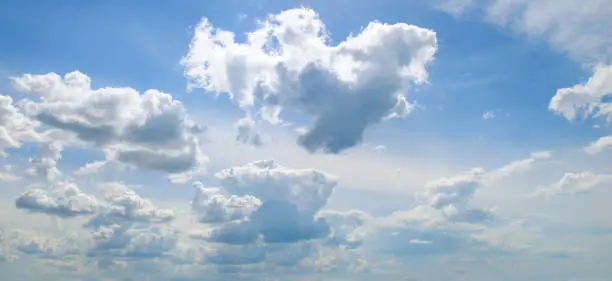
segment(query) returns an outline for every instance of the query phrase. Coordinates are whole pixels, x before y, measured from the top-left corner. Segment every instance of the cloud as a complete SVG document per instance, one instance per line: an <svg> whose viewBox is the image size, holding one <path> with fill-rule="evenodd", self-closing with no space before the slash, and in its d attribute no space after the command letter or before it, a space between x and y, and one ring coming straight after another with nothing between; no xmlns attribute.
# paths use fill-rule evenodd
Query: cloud
<svg viewBox="0 0 612 281"><path fill-rule="evenodd" d="M549 106L550 110L565 117L569 120L574 120L580 117L603 117L609 120L612 113L612 108L605 98L612 93L612 64L612 34L612 30L606 27L612 25L612 9L607 0L588 0L584 1L562 0L542 0L538 1L522 0L489 0L481 1L469 0L465 1L448 0L440 2L442 9L457 14L468 13L474 8L484 10L487 21L511 28L520 34L524 34L531 37L546 40L552 47L565 53L571 58L593 69L593 73L587 82L570 87L559 89L551 100ZM452 9L443 9L450 6Z"/></svg>
<svg viewBox="0 0 612 281"><path fill-rule="evenodd" d="M22 146L23 141L38 140L40 137L36 131L37 124L23 114L22 110L14 104L13 98L9 96L0 95L0 156L4 156L5 154L4 148L18 148Z"/></svg>
<svg viewBox="0 0 612 281"><path fill-rule="evenodd" d="M455 12L462 13L468 13L475 9L484 10L487 21L511 28L517 32L532 37L545 39L554 47L569 54L573 59L586 62L602 62L609 61L612 51L609 47L612 43L612 31L606 27L612 25L612 9L606 0L588 0L584 1L562 0L542 0L538 1L522 0L465 0L467 1L449 0L439 2L452 4L457 2Z"/></svg>
<svg viewBox="0 0 612 281"><path fill-rule="evenodd" d="M543 161L550 159L552 157L552 153L549 151L538 151L530 154L530 156L525 158L516 160L502 166L493 171L489 172L484 179L485 183L489 184L496 181L506 178L510 178L512 176L517 174L526 172L532 169Z"/></svg>
<svg viewBox="0 0 612 281"><path fill-rule="evenodd" d="M549 107L551 110L562 115L569 120L574 120L580 117L602 117L609 121L612 120L612 104L604 100L612 94L612 66L597 66L593 74L586 83L576 85L572 87L559 89L556 94L551 100Z"/></svg>
<svg viewBox="0 0 612 281"><path fill-rule="evenodd" d="M596 174L589 172L581 172L577 173L566 173L559 181L538 189L534 195L543 195L548 197L558 195L564 195L562 194L570 195L587 192L596 187L605 183L608 183L612 181L612 175L600 174Z"/></svg>
<svg viewBox="0 0 612 281"><path fill-rule="evenodd" d="M45 142L39 144L38 154L34 158L30 159L30 162L34 167L28 170L28 173L33 176L44 180L48 182L52 182L59 177L61 173L57 167L57 161L61 160L61 155L62 147L60 143L56 142Z"/></svg>
<svg viewBox="0 0 612 281"><path fill-rule="evenodd" d="M595 141L591 143L586 147L585 146L585 151L589 154L597 154L611 147L612 145L612 136L604 136Z"/></svg>
<svg viewBox="0 0 612 281"><path fill-rule="evenodd" d="M172 210L159 208L154 205L151 201L138 195L136 192L126 187L123 190L117 189L111 191L104 196L104 205L87 224L91 227L96 227L118 225L134 223L144 223L148 224L169 222L175 218L175 214Z"/></svg>
<svg viewBox="0 0 612 281"><path fill-rule="evenodd" d="M199 182L194 184L197 193L191 203L192 209L196 214L198 218L198 221L205 223L219 223L240 220L247 218L249 215L261 206L261 201L255 197L250 195L240 196L233 195L229 196L224 196L219 188L206 188Z"/></svg>
<svg viewBox="0 0 612 281"><path fill-rule="evenodd" d="M495 109L493 110L489 110L484 113L483 112L482 118L485 120L489 120L497 117L497 113L501 112L501 110L499 109Z"/></svg>
<svg viewBox="0 0 612 281"><path fill-rule="evenodd" d="M257 147L262 146L264 142L261 135L254 130L255 122L251 118L247 116L247 117L241 119L237 121L235 125L239 135L236 136L236 141L241 142L239 143L249 144Z"/></svg>
<svg viewBox="0 0 612 281"><path fill-rule="evenodd" d="M355 248L361 245L362 241L367 234L367 232L362 228L366 223L371 222L374 218L367 213L357 210L344 211L324 210L317 215L320 217L325 218L325 220L329 225L331 230L327 243L331 245L345 245L351 248Z"/></svg>
<svg viewBox="0 0 612 281"><path fill-rule="evenodd" d="M292 169L282 166L271 160L262 160L235 167L225 169L215 174L221 188L203 188L200 184L196 185L198 192L192 204L199 221L211 226L207 231L191 233L191 238L207 241L215 246L205 255L205 259L211 263L226 267L265 263L269 265L284 266L295 265L315 251L312 250L330 241L329 246L337 246L345 241L353 241L347 229L335 228L334 238L330 238L332 227L327 223L325 215L318 215L319 211L325 206L336 184L335 178L322 172L312 169Z"/></svg>
<svg viewBox="0 0 612 281"><path fill-rule="evenodd" d="M20 209L26 210L33 213L42 213L55 216L64 217L73 217L83 215L90 215L95 213L101 206L101 202L94 197L83 193L75 184L67 182L58 182L51 185L48 190L35 188L25 192L18 197L15 202L15 206Z"/></svg>
<svg viewBox="0 0 612 281"><path fill-rule="evenodd" d="M115 225L108 227L102 227L95 231L92 235L95 245L89 253L90 256L102 257L126 257L143 259L147 259L161 257L165 255L176 247L178 240L178 233L169 227L163 226L134 227L126 225Z"/></svg>
<svg viewBox="0 0 612 281"><path fill-rule="evenodd" d="M142 169L161 171L166 173L177 174L197 169L206 162L206 157L200 152L198 136L204 132L204 128L190 120L182 103L173 99L171 95L154 90L147 90L142 94L131 88L117 88L109 87L92 89L90 77L75 70L62 77L55 73L39 75L26 74L11 78L16 89L33 97L22 101L27 114L48 127L72 134L79 140L104 150L107 155L107 161L115 161ZM57 141L64 141L68 138L63 137Z"/></svg>
<svg viewBox="0 0 612 281"><path fill-rule="evenodd" d="M313 117L315 121L305 134L299 136L299 144L309 151L322 151L328 153L337 153L361 143L365 129L388 118L407 116L413 106L406 101L404 94L411 83L424 83L427 79L426 65L432 61L437 48L436 35L433 31L404 23L390 24L371 22L359 33L336 45L328 45L328 31L316 12L305 8L287 10L271 16L259 24L258 29L248 33L246 42L236 42L234 32L214 28L206 17L197 25L188 53L182 61L191 88L201 88L208 92L227 93L236 104L248 112L258 110L261 118L272 123L280 123L280 114L283 109L295 110Z"/></svg>
<svg viewBox="0 0 612 281"><path fill-rule="evenodd" d="M40 235L18 229L5 230L4 228L0 228L0 262L12 262L24 255L38 256L47 260L54 260L67 259L79 253L79 248L80 244L76 243L74 235L69 233L59 239Z"/></svg>
<svg viewBox="0 0 612 281"><path fill-rule="evenodd" d="M334 177L324 173L315 169L291 169L280 165L273 160L261 160L223 170L215 174L222 188L231 194L238 195L251 195L259 199L264 203L268 201L286 201L296 206L298 212L313 215L320 209L325 206L337 183Z"/></svg>

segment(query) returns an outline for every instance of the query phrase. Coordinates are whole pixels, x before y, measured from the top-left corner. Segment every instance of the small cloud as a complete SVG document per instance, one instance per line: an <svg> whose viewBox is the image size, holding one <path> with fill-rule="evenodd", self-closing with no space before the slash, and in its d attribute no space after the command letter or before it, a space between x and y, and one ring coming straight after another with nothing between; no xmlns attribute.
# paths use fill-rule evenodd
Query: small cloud
<svg viewBox="0 0 612 281"><path fill-rule="evenodd" d="M411 244L416 244L425 245L432 244L432 242L430 241L416 239L412 239L408 242Z"/></svg>
<svg viewBox="0 0 612 281"><path fill-rule="evenodd" d="M373 148L375 151L379 151L384 150L387 148L385 145L378 145Z"/></svg>
<svg viewBox="0 0 612 281"><path fill-rule="evenodd" d="M494 110L485 111L487 112L483 113L482 118L485 120L493 119L493 118L497 117L497 114L502 111L499 109L492 109Z"/></svg>
<svg viewBox="0 0 612 281"><path fill-rule="evenodd" d="M244 14L245 13L241 13L237 15L237 20L242 22L243 21L247 20L248 19L248 15Z"/></svg>
<svg viewBox="0 0 612 281"><path fill-rule="evenodd" d="M585 152L592 155L597 154L611 147L612 147L612 136L604 136L595 141L590 143L587 147L584 148Z"/></svg>

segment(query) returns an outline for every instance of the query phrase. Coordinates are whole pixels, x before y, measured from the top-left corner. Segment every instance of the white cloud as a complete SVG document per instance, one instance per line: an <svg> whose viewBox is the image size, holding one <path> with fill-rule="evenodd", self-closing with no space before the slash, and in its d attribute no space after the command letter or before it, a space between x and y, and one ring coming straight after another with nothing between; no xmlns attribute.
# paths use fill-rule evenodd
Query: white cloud
<svg viewBox="0 0 612 281"><path fill-rule="evenodd" d="M173 99L171 95L154 90L147 90L142 94L131 88L107 88L92 89L90 77L76 70L62 77L54 73L39 75L26 74L11 78L16 89L33 97L23 101L25 112L46 126L70 133L81 141L103 149L107 155L108 161L114 161L144 169L161 171L166 173L177 174L200 168L208 159L200 152L198 136L204 132L204 128L190 120L182 103ZM67 141L63 135L58 141Z"/></svg>
<svg viewBox="0 0 612 281"><path fill-rule="evenodd" d="M18 148L22 146L23 141L36 140L40 138L35 129L37 124L24 115L20 108L15 105L12 97L3 95L0 95L0 156L4 156L5 154L4 148Z"/></svg>
<svg viewBox="0 0 612 281"><path fill-rule="evenodd" d="M612 120L612 104L603 100L612 94L612 66L598 66L595 70L593 74L586 83L567 88L559 89L556 94L552 99L549 106L550 109L562 115L569 120L573 120L582 117L603 117L608 121Z"/></svg>
<svg viewBox="0 0 612 281"><path fill-rule="evenodd" d="M296 207L299 212L304 214L313 215L319 210L326 205L328 199L337 183L335 178L320 171L313 169L292 169L284 167L272 160L261 160L244 165L223 170L214 175L219 179L222 188L235 195L251 195L259 199L264 203L268 201L286 201Z"/></svg>
<svg viewBox="0 0 612 281"><path fill-rule="evenodd" d="M433 31L404 23L390 24L371 22L359 33L334 46L328 45L328 32L316 12L308 8L289 10L270 16L260 24L258 29L247 34L247 41L240 43L235 41L233 32L214 28L206 17L197 26L188 53L182 61L191 87L202 88L208 92L227 93L242 108L249 112L255 109L260 112L262 118L273 123L278 123L282 109L293 109L309 115L315 118L314 125L299 138L299 143L308 150L337 153L361 142L365 128L391 117L402 117L408 114L413 106L406 101L404 94L410 83L424 83L427 78L426 65L433 60L433 56L437 49L436 35Z"/></svg>
<svg viewBox="0 0 612 281"><path fill-rule="evenodd" d="M49 215L53 215L61 217L72 217L82 215L91 215L101 207L101 203L94 197L83 193L75 184L67 182L58 182L51 185L48 190L39 188L35 188L25 192L16 199L15 204L17 208L26 210L35 213L44 213Z"/></svg>
<svg viewBox="0 0 612 281"><path fill-rule="evenodd" d="M602 174L596 174L589 172L580 172L578 173L566 173L559 181L538 189L535 194L536 195L552 196L565 194L570 195L587 192L596 187L602 184L612 182L612 175Z"/></svg>
<svg viewBox="0 0 612 281"><path fill-rule="evenodd" d="M220 189L216 188L205 188L200 182L195 183L196 194L191 203L192 209L196 214L198 218L198 221L206 223L218 223L245 219L254 211L262 205L261 201L255 197L250 195L240 196L233 195L227 196L223 195Z"/></svg>
<svg viewBox="0 0 612 281"><path fill-rule="evenodd" d="M589 154L597 154L601 152L606 149L610 148L612 145L612 136L604 136L595 141L591 143L586 147L585 146L585 151Z"/></svg>
<svg viewBox="0 0 612 281"><path fill-rule="evenodd" d="M526 172L532 169L537 165L544 161L549 159L552 157L552 153L549 151L538 151L530 154L530 156L526 158L516 160L502 166L487 174L485 178L485 183L495 182L495 181L510 177L517 174Z"/></svg>
<svg viewBox="0 0 612 281"><path fill-rule="evenodd" d="M138 195L135 191L131 190L127 187L122 189L116 189L105 194L104 205L96 215L88 223L89 226L97 227L108 226L116 224L145 223L149 224L154 223L164 223L174 219L175 215L172 210L159 208L154 205L151 201Z"/></svg>

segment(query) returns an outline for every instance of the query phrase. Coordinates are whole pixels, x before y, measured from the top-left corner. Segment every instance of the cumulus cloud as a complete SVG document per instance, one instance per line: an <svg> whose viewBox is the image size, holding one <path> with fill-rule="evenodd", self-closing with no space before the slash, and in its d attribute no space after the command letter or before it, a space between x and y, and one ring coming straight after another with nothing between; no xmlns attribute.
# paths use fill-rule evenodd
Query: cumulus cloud
<svg viewBox="0 0 612 281"><path fill-rule="evenodd" d="M198 218L198 221L205 223L219 223L246 219L249 215L261 206L261 201L257 198L251 195L239 196L234 195L226 196L217 188L205 188L202 183L196 182L194 185L196 189L196 194L191 203L192 209L196 214Z"/></svg>
<svg viewBox="0 0 612 281"><path fill-rule="evenodd" d="M147 90L142 94L131 88L115 88L111 87L92 89L90 77L76 70L62 77L55 73L39 75L26 74L12 78L15 89L34 97L23 101L26 114L48 127L72 134L79 140L104 150L107 155L107 161L114 161L144 169L160 171L173 174L183 173L198 168L206 162L206 157L200 152L198 136L204 132L204 128L189 118L182 103L173 99L171 95L154 90Z"/></svg>
<svg viewBox="0 0 612 281"><path fill-rule="evenodd" d="M292 169L282 166L271 160L261 160L244 165L225 169L215 174L221 188L205 188L197 184L198 193L192 203L200 222L209 223L211 227L207 231L192 233L190 237L213 242L215 246L207 253L205 259L211 263L221 265L227 270L226 266L241 266L265 262L279 266L295 265L311 254L311 242L321 246L328 241L332 228L326 221L326 216L317 215L326 204L336 185L335 178L322 172L312 169ZM344 243L355 242L358 235L350 236L353 232L340 226L336 228L334 246Z"/></svg>
<svg viewBox="0 0 612 281"><path fill-rule="evenodd" d="M331 231L327 243L331 245L344 245L350 248L358 247L362 242L367 233L363 228L366 223L371 221L375 218L364 212L357 210L345 211L323 210L317 215L326 219L325 220L330 226Z"/></svg>
<svg viewBox="0 0 612 281"><path fill-rule="evenodd" d="M67 182L59 182L50 185L48 189L35 188L25 192L18 197L15 202L15 207L35 213L44 213L50 215L62 217L73 217L83 215L90 215L94 213L102 207L101 202L96 198L82 192L75 184Z"/></svg>
<svg viewBox="0 0 612 281"><path fill-rule="evenodd" d="M559 89L556 94L552 99L549 106L550 109L562 115L569 120L573 120L580 117L602 117L609 121L612 120L612 103L605 101L612 93L612 66L599 66L595 68L594 73L587 82L567 88Z"/></svg>
<svg viewBox="0 0 612 281"><path fill-rule="evenodd" d="M9 148L19 148L24 141L35 140L41 139L36 130L37 124L22 112L21 108L15 105L12 97L3 95L0 95L0 156L4 156L5 152L4 149Z"/></svg>
<svg viewBox="0 0 612 281"><path fill-rule="evenodd" d="M134 227L126 225L115 225L108 227L102 227L93 232L94 245L93 249L89 252L89 256L110 257L154 258L163 256L175 248L178 241L178 234L175 230L165 226L139 227Z"/></svg>
<svg viewBox="0 0 612 281"><path fill-rule="evenodd" d="M604 136L595 141L591 143L586 147L585 146L585 151L589 154L597 154L611 147L612 147L612 136Z"/></svg>
<svg viewBox="0 0 612 281"><path fill-rule="evenodd" d="M577 173L565 173L560 180L547 186L539 188L535 195L553 196L567 194L565 195L570 195L587 192L598 186L612 181L612 175L602 174L596 174L589 172L581 172Z"/></svg>
<svg viewBox="0 0 612 281"><path fill-rule="evenodd" d="M227 93L236 104L248 112L256 110L264 120L274 123L280 122L280 114L283 109L295 110L313 117L315 121L305 134L299 136L299 144L311 152L318 151L336 153L359 144L367 127L389 118L406 116L412 107L404 95L411 83L424 83L427 79L426 65L432 61L437 48L436 33L430 30L403 23L391 24L371 22L358 34L350 37L336 45L330 45L327 29L315 11L303 8L288 10L269 16L259 24L258 29L248 33L245 42L236 42L234 32L214 28L208 19L204 18L197 26L188 53L182 61L191 87L201 88L208 92Z"/></svg>
<svg viewBox="0 0 612 281"><path fill-rule="evenodd" d="M260 160L241 166L234 167L223 170L215 174L222 188L231 194L240 195L251 195L257 198L263 202L272 201L286 201L296 206L298 211L309 215L313 215L320 209L325 206L337 183L334 177L324 173L315 169L292 169L280 165L273 160Z"/></svg>
<svg viewBox="0 0 612 281"><path fill-rule="evenodd" d="M88 223L89 227L96 227L118 225L134 223L163 223L168 222L174 219L175 215L172 210L159 208L149 200L138 195L135 191L126 188L122 189L116 189L107 193L104 197L104 205Z"/></svg>

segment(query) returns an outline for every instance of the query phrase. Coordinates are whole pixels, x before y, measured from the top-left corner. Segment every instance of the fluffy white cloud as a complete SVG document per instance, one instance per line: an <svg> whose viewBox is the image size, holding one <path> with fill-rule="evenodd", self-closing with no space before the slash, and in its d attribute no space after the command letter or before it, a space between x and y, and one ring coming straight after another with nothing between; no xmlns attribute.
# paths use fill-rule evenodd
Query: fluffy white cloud
<svg viewBox="0 0 612 281"><path fill-rule="evenodd" d="M536 193L536 195L552 196L565 194L569 195L586 192L602 184L612 182L612 175L602 174L596 174L589 172L581 172L577 173L565 173L560 180L545 187L540 188Z"/></svg>
<svg viewBox="0 0 612 281"><path fill-rule="evenodd" d="M367 232L362 228L366 223L371 222L374 218L362 211L354 210L344 212L329 210L323 210L317 215L323 218L330 226L331 231L327 243L333 245L345 245L350 248L354 248L360 245L364 237L367 236Z"/></svg>
<svg viewBox="0 0 612 281"><path fill-rule="evenodd" d="M36 123L23 114L20 108L15 105L12 97L3 95L0 95L0 156L4 156L5 154L4 148L18 148L22 145L23 141L36 140L41 137L35 132Z"/></svg>
<svg viewBox="0 0 612 281"><path fill-rule="evenodd" d="M327 200L331 195L337 183L334 177L314 169L291 169L280 165L272 160L261 160L244 165L223 170L215 174L220 183L222 188L231 194L238 195L251 195L259 199L264 203L272 201L286 201L296 207L297 211L309 215L313 215L319 210L327 204Z"/></svg>
<svg viewBox="0 0 612 281"><path fill-rule="evenodd" d="M219 223L244 219L262 205L261 201L255 197L250 195L240 196L233 195L227 196L223 195L220 189L216 188L205 188L200 182L195 183L196 194L191 203L192 209L196 214L198 218L198 221L205 223Z"/></svg>
<svg viewBox="0 0 612 281"><path fill-rule="evenodd" d="M274 123L279 122L279 114L284 108L296 110L314 117L314 124L306 133L300 136L299 143L308 150L336 153L356 145L361 141L366 128L387 118L406 116L413 106L407 102L404 94L410 83L421 83L427 80L426 65L432 61L437 48L436 35L433 31L404 23L390 24L371 22L359 33L336 45L328 45L328 31L316 12L308 8L287 10L275 15L271 15L259 25L258 29L248 33L246 42L236 42L234 32L214 28L208 19L204 18L197 27L187 55L182 62L191 87L199 87L209 92L226 93L242 108L249 112L256 109L264 119Z"/></svg>
<svg viewBox="0 0 612 281"><path fill-rule="evenodd" d="M573 120L580 117L603 117L610 122L612 119L612 104L604 100L612 94L612 66L600 66L595 69L594 73L586 83L567 88L559 89L556 94L552 99L549 106L551 110L561 114L569 120Z"/></svg>
<svg viewBox="0 0 612 281"><path fill-rule="evenodd" d="M82 192L75 184L67 182L59 182L50 185L47 189L35 188L25 192L16 199L15 204L17 208L26 210L35 213L42 213L62 217L72 217L82 215L89 215L94 213L102 207L101 202L96 198Z"/></svg>
<svg viewBox="0 0 612 281"><path fill-rule="evenodd" d="M182 173L200 168L206 161L206 157L200 152L198 136L204 132L204 128L196 124L188 117L185 109L181 102L174 100L171 95L154 90L147 90L142 94L131 88L107 88L92 89L90 77L76 70L62 77L54 73L39 75L26 74L12 78L15 88L24 93L31 95L34 99L23 101L25 112L46 126L70 133L83 142L90 144L105 150L107 154L107 161L115 161L143 169L156 170L174 174ZM67 140L64 134L59 141Z"/></svg>
<svg viewBox="0 0 612 281"><path fill-rule="evenodd" d="M612 136L604 136L595 141L591 143L586 147L585 146L585 151L590 154L596 154L601 152L611 147L612 147Z"/></svg>
<svg viewBox="0 0 612 281"><path fill-rule="evenodd" d="M108 226L135 223L163 223L168 222L174 219L175 215L173 211L168 209L161 209L156 206L149 200L140 196L134 190L127 189L117 189L107 193L104 199L104 205L100 210L88 223L89 226L94 227Z"/></svg>

